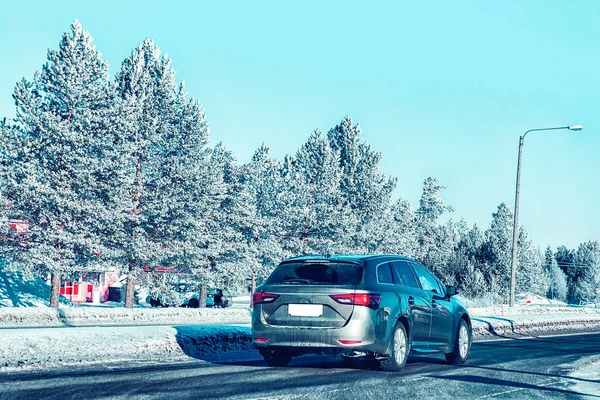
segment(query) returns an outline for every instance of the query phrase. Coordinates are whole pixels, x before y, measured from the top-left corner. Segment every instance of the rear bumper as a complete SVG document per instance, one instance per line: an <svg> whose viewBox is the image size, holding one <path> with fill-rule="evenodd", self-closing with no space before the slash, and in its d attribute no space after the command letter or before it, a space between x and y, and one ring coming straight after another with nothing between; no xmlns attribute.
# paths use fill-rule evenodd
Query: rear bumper
<svg viewBox="0 0 600 400"><path fill-rule="evenodd" d="M387 350L387 346L376 334L375 320L376 312L366 307L356 307L347 323L339 328L270 325L264 320L261 307L254 307L252 319L252 336L255 347L259 349L274 347L285 348L297 354L320 353L341 353L352 350L376 353L383 353Z"/></svg>

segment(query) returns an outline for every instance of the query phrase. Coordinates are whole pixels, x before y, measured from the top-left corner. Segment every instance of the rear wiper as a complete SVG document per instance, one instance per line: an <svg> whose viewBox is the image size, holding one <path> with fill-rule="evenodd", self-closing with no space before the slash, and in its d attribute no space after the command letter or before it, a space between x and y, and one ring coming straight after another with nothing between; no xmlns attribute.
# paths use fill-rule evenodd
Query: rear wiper
<svg viewBox="0 0 600 400"><path fill-rule="evenodd" d="M285 279L280 283L285 284L297 284L295 283L302 284L311 284L312 282L313 281L309 279L295 278L291 278L289 279Z"/></svg>

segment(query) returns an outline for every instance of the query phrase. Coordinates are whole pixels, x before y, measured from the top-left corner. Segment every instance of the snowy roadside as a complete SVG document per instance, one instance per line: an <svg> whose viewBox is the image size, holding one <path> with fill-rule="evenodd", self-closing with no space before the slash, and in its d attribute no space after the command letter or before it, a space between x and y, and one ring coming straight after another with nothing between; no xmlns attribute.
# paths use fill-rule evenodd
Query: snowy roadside
<svg viewBox="0 0 600 400"><path fill-rule="evenodd" d="M94 307L38 308L16 308L0 308L0 328L55 327L111 326L116 325L168 325L217 324L246 323L250 322L250 312L248 308L232 308L222 309L204 308L200 309L180 308L134 308L130 309L122 308Z"/></svg>
<svg viewBox="0 0 600 400"><path fill-rule="evenodd" d="M65 330L48 328L4 330L0 332L0 371L5 372L26 369L46 369L59 366L76 367L99 363L118 363L122 365L134 362L157 362L164 363L188 361L192 358L205 356L221 352L246 350L251 348L250 328L246 327L226 326L144 326L142 327L79 327Z"/></svg>
<svg viewBox="0 0 600 400"><path fill-rule="evenodd" d="M8 307L0 308L0 328L53 327L109 326L122 325L176 325L250 323L249 301L236 301L233 307L224 309L154 308L138 308L126 309L122 307L63 307L55 309L44 307ZM600 309L588 308L519 306L511 309L507 307L502 311L500 307L478 308L472 308L468 310L473 318L485 316L503 318L511 318L515 316L529 316L533 319L560 316L571 318L578 316L583 318L600 316Z"/></svg>
<svg viewBox="0 0 600 400"><path fill-rule="evenodd" d="M588 393L582 398L597 398L598 385L600 381L600 356L595 356L591 357L585 357L573 365L566 366L573 369L569 375L573 378L574 386L569 389L581 393Z"/></svg>
<svg viewBox="0 0 600 400"><path fill-rule="evenodd" d="M186 362L196 359L203 359L228 352L252 349L251 334L247 310L239 309L246 314L247 321L244 326L194 325L174 325L169 326L75 327L68 329L39 328L35 329L8 329L0 330L0 372L51 368L60 366L65 367L80 367L88 364L109 363L118 363L122 365L143 362L165 363L176 362ZM518 337L580 332L600 331L600 313L579 313L581 314L525 315L516 315L504 318L492 316L473 316L473 333L475 341L501 337ZM184 311L209 311L222 312L228 310L179 310Z"/></svg>

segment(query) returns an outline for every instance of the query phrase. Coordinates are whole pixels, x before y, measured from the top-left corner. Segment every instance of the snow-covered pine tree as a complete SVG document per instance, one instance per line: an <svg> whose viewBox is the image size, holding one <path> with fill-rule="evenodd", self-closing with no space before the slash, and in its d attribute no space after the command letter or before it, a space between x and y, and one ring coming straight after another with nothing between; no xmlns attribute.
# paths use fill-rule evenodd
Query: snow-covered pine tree
<svg viewBox="0 0 600 400"><path fill-rule="evenodd" d="M412 206L409 202L400 198L393 203L389 212L389 216L385 225L386 240L382 246L381 251L385 253L404 255L410 257L416 257L418 247L417 236L417 218Z"/></svg>
<svg viewBox="0 0 600 400"><path fill-rule="evenodd" d="M201 105L192 98L188 98L184 85L177 85L171 61L152 40L146 39L123 61L121 70L116 77L119 95L123 103L129 105L132 112L126 115L129 129L123 133L121 139L129 149L130 161L127 173L133 182L128 191L130 204L129 217L124 229L126 238L122 244L128 275L125 307L132 307L135 276L146 265L155 267L165 263L176 266L195 265L206 259L208 233L203 216L218 202L212 201L211 182L206 175L207 168L207 154L204 148L208 140L209 131Z"/></svg>
<svg viewBox="0 0 600 400"><path fill-rule="evenodd" d="M562 245L558 247L554 257L559 267L565 275L567 283L567 302L576 302L574 298L575 294L576 283L583 272L583 269L574 267L573 265L575 254L575 250L571 250Z"/></svg>
<svg viewBox="0 0 600 400"><path fill-rule="evenodd" d="M506 298L510 288L511 270L512 242L512 233L513 215L506 203L501 203L496 212L492 214L492 221L489 228L484 233L484 238L479 256L482 267L482 271L490 289L497 285L498 293Z"/></svg>
<svg viewBox="0 0 600 400"><path fill-rule="evenodd" d="M449 284L453 283L456 279L454 272L449 264L453 258L460 238L455 226L455 222L451 219L433 230L433 238L434 240L427 253L424 261L439 277L444 283Z"/></svg>
<svg viewBox="0 0 600 400"><path fill-rule="evenodd" d="M328 140L322 135L321 131L316 130L299 150L296 155L296 165L301 175L303 184L298 192L298 197L302 197L302 226L303 253L330 254L347 252L351 247L350 237L355 224L349 207L343 203L342 194L340 184L342 174L338 153L333 151Z"/></svg>
<svg viewBox="0 0 600 400"><path fill-rule="evenodd" d="M454 282L449 282L460 287L465 295L469 297L478 297L483 295L490 290L484 278L478 256L484 237L483 233L476 224L470 229L466 229L461 221L458 228L459 239L453 255L449 261L447 268L449 276L454 276Z"/></svg>
<svg viewBox="0 0 600 400"><path fill-rule="evenodd" d="M205 218L208 222L210 235L209 252L211 259L210 265L215 267L208 270L204 268L197 270L203 279L227 286L235 292L241 294L246 294L247 278L251 277L253 263L255 259L255 247L249 233L252 228L252 222L255 215L255 208L247 186L244 184L245 178L242 168L236 165L234 157L220 142L211 151L209 168L215 197L219 202Z"/></svg>
<svg viewBox="0 0 600 400"><path fill-rule="evenodd" d="M574 256L572 268L582 270L574 284L574 288L571 300L578 303L597 302L600 295L600 242L596 241L589 241L580 244Z"/></svg>
<svg viewBox="0 0 600 400"><path fill-rule="evenodd" d="M4 248L13 258L11 265L26 271L40 270L52 273L50 306L57 308L61 273L93 265L109 265L116 255L113 246L116 229L119 225L125 205L120 196L120 146L115 136L114 89L109 82L108 64L92 44L92 38L76 19L69 33L64 34L57 51L49 49L47 62L40 73L36 73L32 81L23 80L16 85L14 93L17 114L14 128L4 129L1 141L3 193L10 202L10 216L28 223L27 243L7 241Z"/></svg>
<svg viewBox="0 0 600 400"><path fill-rule="evenodd" d="M439 226L439 218L443 213L455 211L453 207L445 204L439 195L440 191L447 187L438 183L438 178L428 177L424 181L422 194L417 211L418 242L419 246L417 258L436 271L442 267L432 264L439 261L434 256L430 257L429 253L437 251L438 244L442 243L444 234Z"/></svg>
<svg viewBox="0 0 600 400"><path fill-rule="evenodd" d="M247 178L246 183L250 201L248 207L254 210L250 228L246 231L247 238L254 249L254 258L249 260L251 272L252 292L257 282L266 278L277 264L281 261L283 253L282 248L282 241L284 235L281 229L278 216L282 211L282 203L279 198L285 195L285 191L282 190L280 173L281 167L277 161L269 157L269 149L263 144L255 153L248 164L244 166L244 173Z"/></svg>
<svg viewBox="0 0 600 400"><path fill-rule="evenodd" d="M359 124L354 125L351 117L347 116L339 124L328 132L328 140L333 151L339 154L340 165L342 173L340 187L344 205L349 207L357 221L356 231L353 248L357 250L377 248L377 243L369 243L374 238L369 231L375 226L381 226L391 203L392 192L395 188L397 180L390 177L386 178L379 170L379 163L381 159L381 154L373 150L367 142L361 142L362 131Z"/></svg>
<svg viewBox="0 0 600 400"><path fill-rule="evenodd" d="M278 204L279 212L277 217L280 234L280 242L283 253L287 256L294 256L309 252L309 248L310 242L308 238L307 209L310 199L304 174L301 172L302 167L298 161L291 156L287 155L284 158L280 168L280 192Z"/></svg>
<svg viewBox="0 0 600 400"><path fill-rule="evenodd" d="M550 298L562 301L566 300L568 292L566 277L560 268L559 268L553 252L549 245L546 249L544 256L544 268L547 278L548 286L546 295Z"/></svg>
<svg viewBox="0 0 600 400"><path fill-rule="evenodd" d="M540 295L545 295L548 284L547 276L544 272L539 250L528 237L526 229L522 226L519 226L519 234L517 242L517 262L516 289L517 293L530 292Z"/></svg>

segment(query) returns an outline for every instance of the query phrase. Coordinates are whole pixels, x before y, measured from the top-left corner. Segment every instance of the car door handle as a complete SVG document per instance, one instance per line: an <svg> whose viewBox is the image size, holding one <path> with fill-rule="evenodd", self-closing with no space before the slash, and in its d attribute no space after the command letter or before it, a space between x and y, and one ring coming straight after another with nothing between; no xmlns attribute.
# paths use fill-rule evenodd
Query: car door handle
<svg viewBox="0 0 600 400"><path fill-rule="evenodd" d="M410 296L408 298L408 303L409 305L413 305L415 304L415 300L414 297Z"/></svg>

